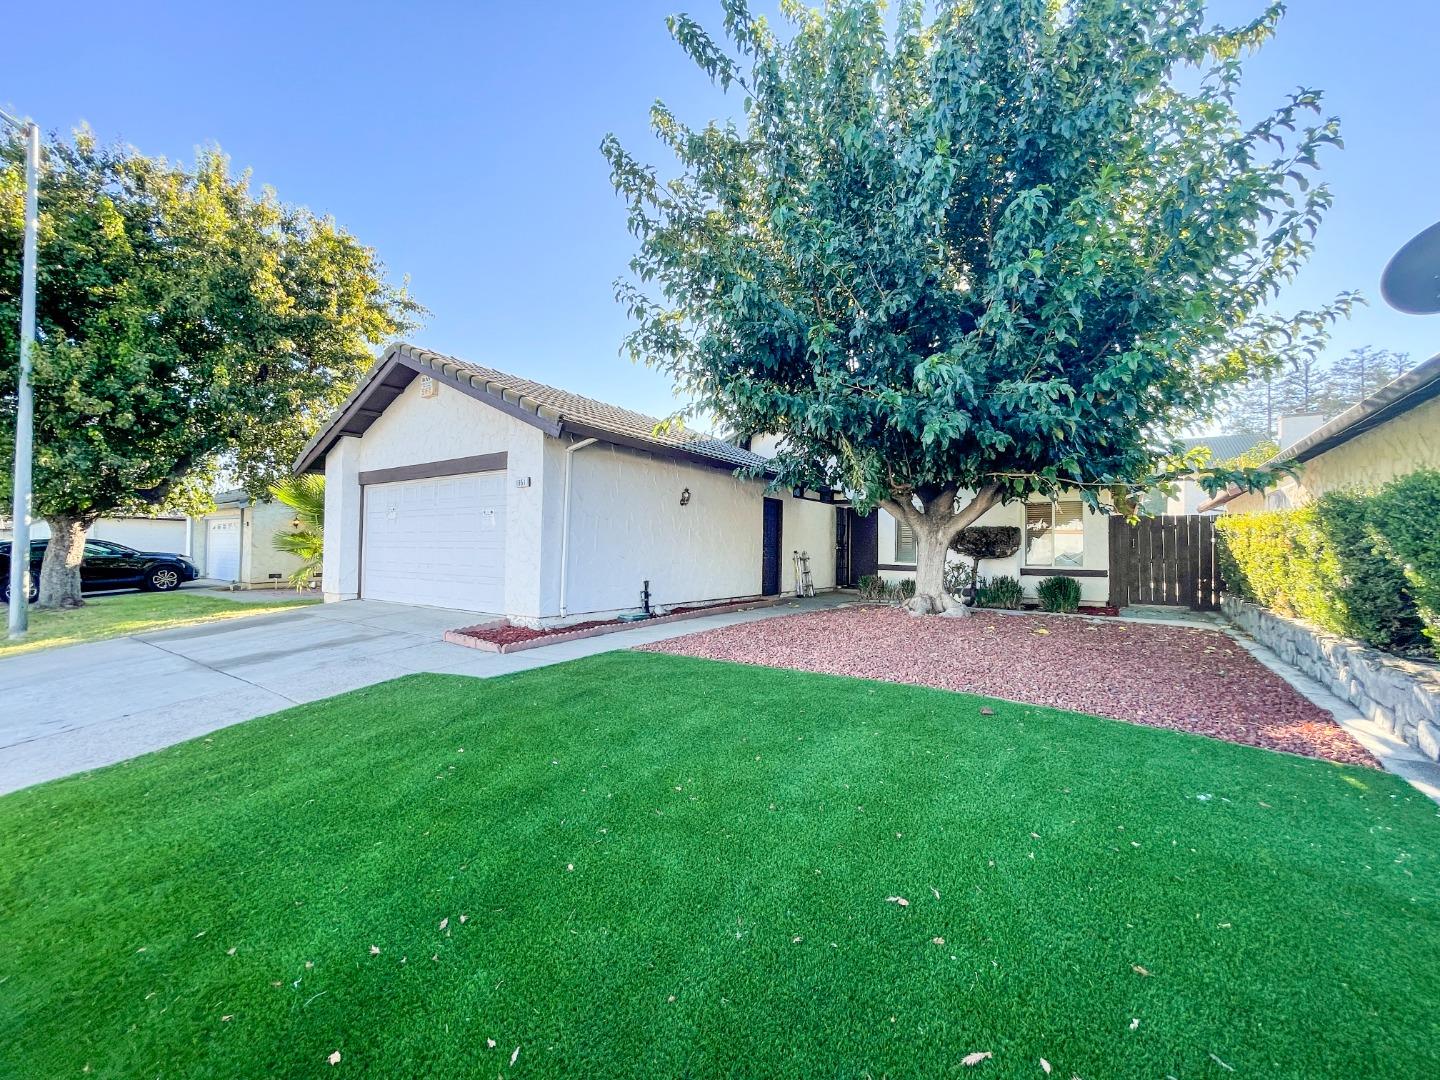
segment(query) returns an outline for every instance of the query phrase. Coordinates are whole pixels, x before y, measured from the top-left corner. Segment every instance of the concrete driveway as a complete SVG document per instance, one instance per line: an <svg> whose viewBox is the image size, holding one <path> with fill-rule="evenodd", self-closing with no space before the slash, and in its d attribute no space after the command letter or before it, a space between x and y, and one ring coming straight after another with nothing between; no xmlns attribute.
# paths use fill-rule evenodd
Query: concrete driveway
<svg viewBox="0 0 1440 1080"><path fill-rule="evenodd" d="M477 651L440 641L442 631L495 616L367 601L315 605L292 611L47 650L0 660L0 793L122 760L284 708L412 673L429 672L489 677L753 619L771 618L844 602L846 594L788 601L772 607L638 629L506 655Z"/></svg>

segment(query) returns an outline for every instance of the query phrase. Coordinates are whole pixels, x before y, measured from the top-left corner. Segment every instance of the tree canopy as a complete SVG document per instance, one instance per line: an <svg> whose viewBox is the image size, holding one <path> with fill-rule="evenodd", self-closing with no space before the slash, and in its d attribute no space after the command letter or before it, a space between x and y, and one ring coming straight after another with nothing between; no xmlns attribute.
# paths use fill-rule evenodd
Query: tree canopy
<svg viewBox="0 0 1440 1080"><path fill-rule="evenodd" d="M1331 194L1311 179L1323 150L1341 145L1337 120L1322 116L1320 92L1300 88L1257 123L1243 123L1234 101L1244 54L1270 38L1283 11L1276 3L1243 27L1205 27L1201 0L1006 0L900 5L892 32L876 0L835 0L819 9L783 4L789 25L779 32L737 0L724 0L724 40L682 15L668 24L680 47L725 90L743 94L743 121L688 126L660 103L651 110L654 131L680 164L668 180L609 136L603 146L639 248L617 292L637 324L626 342L630 355L669 372L695 409L736 430L783 435L777 484L842 487L864 505L884 505L918 530L921 601L942 591L933 552L994 503L1075 488L1097 507L1108 488L1138 492L1158 482L1155 461L1179 456L1173 436L1211 413L1233 385L1316 347L1351 298L1309 312L1277 313L1272 302L1308 256ZM1206 483L1258 480L1215 470Z"/></svg>
<svg viewBox="0 0 1440 1080"><path fill-rule="evenodd" d="M190 168L119 146L104 146L84 129L69 139L46 139L40 183L37 347L34 352L35 426L34 510L51 522L53 537L42 581L42 604L56 600L47 583L73 601L79 586L72 571L51 579L51 558L79 560L69 541L90 522L105 514L204 505L217 461L257 497L282 475L317 424L343 399L373 360L373 347L411 327L421 310L403 289L387 283L376 254L330 220L251 189L248 174L234 175L219 150L203 150ZM19 143L11 140L0 149L0 452L8 463L13 452L22 215L23 169ZM0 489L8 503L11 480L7 467Z"/></svg>

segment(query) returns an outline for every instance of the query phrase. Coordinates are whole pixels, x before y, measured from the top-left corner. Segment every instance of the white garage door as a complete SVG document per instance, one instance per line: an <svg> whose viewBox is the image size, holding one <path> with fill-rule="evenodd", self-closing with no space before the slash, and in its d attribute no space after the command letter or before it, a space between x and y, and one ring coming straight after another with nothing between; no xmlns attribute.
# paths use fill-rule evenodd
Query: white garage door
<svg viewBox="0 0 1440 1080"><path fill-rule="evenodd" d="M504 610L505 532L505 471L497 471L370 485L365 488L361 596L368 599L497 613Z"/></svg>
<svg viewBox="0 0 1440 1080"><path fill-rule="evenodd" d="M241 542L240 518L236 517L221 519L211 519L207 522L206 543L206 576L226 582L236 581L239 577Z"/></svg>

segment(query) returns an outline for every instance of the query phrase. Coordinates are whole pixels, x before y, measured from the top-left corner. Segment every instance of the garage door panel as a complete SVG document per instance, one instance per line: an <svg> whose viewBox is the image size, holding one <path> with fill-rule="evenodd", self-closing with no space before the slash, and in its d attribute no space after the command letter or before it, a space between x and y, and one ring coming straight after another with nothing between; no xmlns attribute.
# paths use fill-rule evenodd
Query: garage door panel
<svg viewBox="0 0 1440 1080"><path fill-rule="evenodd" d="M367 486L363 546L361 595L366 598L479 611L503 611L505 554L504 537L505 495L504 472L492 472Z"/></svg>
<svg viewBox="0 0 1440 1080"><path fill-rule="evenodd" d="M206 536L205 571L207 577L222 581L236 581L239 577L241 542L241 521L237 516L232 518L212 519L207 522Z"/></svg>

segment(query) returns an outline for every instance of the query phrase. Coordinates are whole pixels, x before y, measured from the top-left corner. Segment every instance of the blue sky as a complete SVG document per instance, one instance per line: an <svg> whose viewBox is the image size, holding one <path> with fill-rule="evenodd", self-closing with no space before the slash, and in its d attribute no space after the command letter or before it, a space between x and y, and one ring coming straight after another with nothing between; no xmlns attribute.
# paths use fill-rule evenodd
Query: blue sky
<svg viewBox="0 0 1440 1080"><path fill-rule="evenodd" d="M329 213L381 254L394 278L404 276L433 314L415 339L423 345L660 415L674 407L666 378L618 355L627 320L611 294L633 248L597 146L611 130L631 149L664 163L645 126L650 101L662 97L684 119L700 122L732 108L667 38L664 15L686 9L719 30L717 0L634 0L545 4L292 2L284 4L16 4L6 13L6 41L36 43L29 55L12 48L0 73L0 104L61 130L87 120L102 138L121 138L150 153L190 160L197 145L213 141L287 200ZM1403 316L1379 299L1378 274L1399 244L1440 217L1440 154L1433 80L1440 7L1424 0L1385 0L1367 9L1339 0L1294 0L1277 39L1252 60L1240 106L1251 117L1298 83L1326 89L1330 110L1342 116L1347 149L1325 162L1337 200L1311 264L1285 297L1285 306L1315 305L1343 289L1361 289L1372 302L1335 334L1334 353L1362 344L1408 351L1414 363L1440 350L1440 317ZM1234 22L1259 12L1262 0L1214 0L1212 16Z"/></svg>

